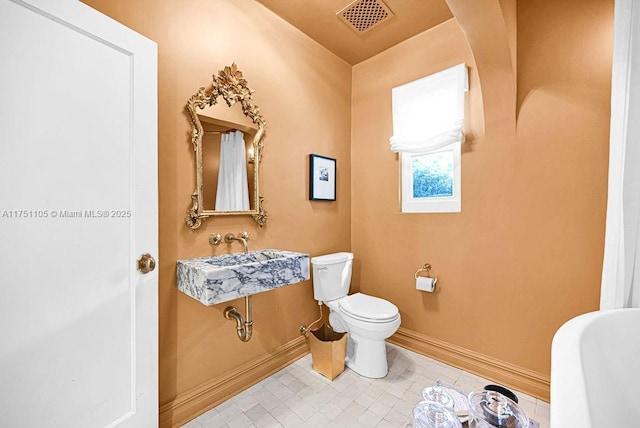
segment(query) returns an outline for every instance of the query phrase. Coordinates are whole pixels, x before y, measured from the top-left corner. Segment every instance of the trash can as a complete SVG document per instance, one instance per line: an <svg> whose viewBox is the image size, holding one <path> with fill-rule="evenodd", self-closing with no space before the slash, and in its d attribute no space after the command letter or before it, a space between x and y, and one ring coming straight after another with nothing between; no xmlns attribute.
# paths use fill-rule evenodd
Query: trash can
<svg viewBox="0 0 640 428"><path fill-rule="evenodd" d="M317 329L310 332L309 341L312 357L312 364L314 370L331 380L335 379L339 375L344 371L344 366L346 353L347 337L347 333L336 333L328 324L324 324Z"/></svg>

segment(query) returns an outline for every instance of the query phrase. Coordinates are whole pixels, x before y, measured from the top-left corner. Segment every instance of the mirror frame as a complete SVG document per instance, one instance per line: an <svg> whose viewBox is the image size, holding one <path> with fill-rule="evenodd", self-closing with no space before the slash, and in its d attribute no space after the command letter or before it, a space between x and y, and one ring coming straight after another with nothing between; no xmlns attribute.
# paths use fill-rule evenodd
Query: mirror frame
<svg viewBox="0 0 640 428"><path fill-rule="evenodd" d="M185 219L187 225L192 229L196 229L202 224L202 220L212 216L251 215L261 228L266 224L267 214L263 207L263 198L259 192L259 167L262 157L266 127L266 122L260 111L259 107L253 103L252 90L248 87L248 83L234 62L231 66L226 66L213 77L212 85L206 90L203 86L189 100L186 106L192 124L191 139L195 156L196 189L191 196L192 204ZM202 110L217 103L220 95L229 107L239 102L245 116L251 119L258 128L253 140L254 162L253 197L251 203L253 209L245 211L225 211L205 210L203 203L203 170L202 149L203 127L198 115L198 109Z"/></svg>

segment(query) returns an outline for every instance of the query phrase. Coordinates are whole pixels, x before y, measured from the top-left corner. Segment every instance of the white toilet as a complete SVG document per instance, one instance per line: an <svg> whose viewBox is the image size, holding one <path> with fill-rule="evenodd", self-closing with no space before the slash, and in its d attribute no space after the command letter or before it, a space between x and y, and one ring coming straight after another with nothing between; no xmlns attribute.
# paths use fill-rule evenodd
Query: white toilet
<svg viewBox="0 0 640 428"><path fill-rule="evenodd" d="M353 253L342 252L312 258L314 298L330 308L329 323L336 332L348 332L346 364L350 369L363 376L371 378L381 378L386 376L388 371L386 352L385 339L391 336L400 327L401 319L397 306L383 299L360 293L348 295L352 273Z"/></svg>

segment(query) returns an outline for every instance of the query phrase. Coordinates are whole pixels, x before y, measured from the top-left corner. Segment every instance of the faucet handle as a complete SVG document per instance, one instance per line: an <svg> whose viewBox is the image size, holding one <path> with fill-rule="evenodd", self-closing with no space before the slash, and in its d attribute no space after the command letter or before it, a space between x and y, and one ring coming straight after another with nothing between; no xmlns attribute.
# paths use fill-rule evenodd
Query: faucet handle
<svg viewBox="0 0 640 428"><path fill-rule="evenodd" d="M249 240L250 236L249 232L245 231L244 231L240 233L239 232L238 237L239 237L243 239Z"/></svg>
<svg viewBox="0 0 640 428"><path fill-rule="evenodd" d="M217 245L221 243L222 241L222 237L220 233L213 233L209 238L209 243L212 245Z"/></svg>

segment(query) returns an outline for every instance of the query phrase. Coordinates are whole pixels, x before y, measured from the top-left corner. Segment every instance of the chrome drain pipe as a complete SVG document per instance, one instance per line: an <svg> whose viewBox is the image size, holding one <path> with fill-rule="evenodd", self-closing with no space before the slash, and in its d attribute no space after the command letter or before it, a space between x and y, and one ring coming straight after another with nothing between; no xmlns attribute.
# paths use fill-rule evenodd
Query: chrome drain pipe
<svg viewBox="0 0 640 428"><path fill-rule="evenodd" d="M230 306L224 309L224 317L229 320L235 319L237 334L240 340L244 342L248 342L252 336L253 325L252 316L252 303L251 296L245 296L245 310L246 320L244 320L242 316L235 307Z"/></svg>

